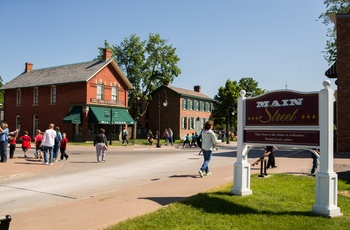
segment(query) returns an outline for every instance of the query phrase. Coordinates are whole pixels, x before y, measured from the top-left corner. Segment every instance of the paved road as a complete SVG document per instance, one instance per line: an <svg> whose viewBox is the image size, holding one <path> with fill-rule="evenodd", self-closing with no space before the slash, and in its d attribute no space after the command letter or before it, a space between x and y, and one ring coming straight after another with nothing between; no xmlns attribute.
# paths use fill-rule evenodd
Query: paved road
<svg viewBox="0 0 350 230"><path fill-rule="evenodd" d="M120 221L155 210L172 202L177 201L211 188L233 180L233 165L236 160L236 145L233 143L229 145L224 145L216 151L210 164L213 175L200 179L197 172L203 160L198 154L198 149L166 147L159 148L142 146L134 147L110 147L106 163L96 163L94 151L92 147L83 147L71 146L69 160L57 163L52 166L44 165L33 159L18 158L0 166L0 215L11 214L13 218L11 229L78 229L99 229ZM283 172L307 175L311 167L310 153L299 150L292 149L283 151L278 151L276 161L279 168L271 169L270 173ZM261 149L249 151L249 161L252 162L263 153ZM251 167L251 173L259 173L259 167Z"/></svg>

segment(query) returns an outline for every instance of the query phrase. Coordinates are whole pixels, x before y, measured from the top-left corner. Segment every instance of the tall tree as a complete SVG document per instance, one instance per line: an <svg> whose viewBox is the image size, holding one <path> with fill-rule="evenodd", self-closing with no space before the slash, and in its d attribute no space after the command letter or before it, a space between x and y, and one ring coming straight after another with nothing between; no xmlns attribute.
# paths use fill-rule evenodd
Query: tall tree
<svg viewBox="0 0 350 230"><path fill-rule="evenodd" d="M138 116L143 116L148 106L149 101L153 99L149 97L151 92L161 85L170 83L182 72L177 65L180 59L175 53L176 49L171 46L173 45L166 45L167 41L161 38L159 34L154 34L150 33L148 40L143 41L134 34L130 35L129 38L125 38L119 45L113 45L112 48L106 40L104 48L99 48L100 53L98 58L102 58L101 52L105 48L111 48L113 56L115 60L124 72L134 88L134 89L130 91L129 98L130 113L135 120ZM140 103L147 105L140 108Z"/></svg>
<svg viewBox="0 0 350 230"><path fill-rule="evenodd" d="M328 15L332 13L349 13L350 11L350 0L324 0L324 4L326 5L326 12L321 14L318 19L322 19L324 24L327 26L330 25L331 21ZM337 56L336 37L336 30L335 26L334 26L327 29L327 35L328 39L326 43L324 59L330 64L331 64L336 61Z"/></svg>
<svg viewBox="0 0 350 230"><path fill-rule="evenodd" d="M240 91L245 89L246 93L246 97L251 97L259 95L267 91L258 87L258 83L252 78L243 78L238 81L239 82L235 81L227 80L224 87L220 87L218 90L218 94L214 96L215 102L215 108L213 111L213 116L215 120L215 125L222 127L229 123L231 130L236 129L237 125L237 110L236 112L237 104L237 100L240 96Z"/></svg>

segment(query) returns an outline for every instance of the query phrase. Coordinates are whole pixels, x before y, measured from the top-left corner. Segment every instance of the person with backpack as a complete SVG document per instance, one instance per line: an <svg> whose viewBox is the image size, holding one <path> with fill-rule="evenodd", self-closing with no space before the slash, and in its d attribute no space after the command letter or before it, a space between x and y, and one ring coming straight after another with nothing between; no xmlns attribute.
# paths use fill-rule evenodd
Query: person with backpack
<svg viewBox="0 0 350 230"><path fill-rule="evenodd" d="M56 134L55 140L54 140L53 157L53 161L56 162L58 157L58 153L60 148L60 143L62 139L62 135L60 131L60 129L57 125L55 128Z"/></svg>

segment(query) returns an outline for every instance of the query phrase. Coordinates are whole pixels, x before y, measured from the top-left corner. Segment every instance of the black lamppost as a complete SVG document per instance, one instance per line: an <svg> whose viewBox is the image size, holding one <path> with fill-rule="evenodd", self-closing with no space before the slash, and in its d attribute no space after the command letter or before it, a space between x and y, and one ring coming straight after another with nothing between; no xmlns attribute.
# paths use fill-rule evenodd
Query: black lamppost
<svg viewBox="0 0 350 230"><path fill-rule="evenodd" d="M158 102L158 116L159 114L158 119L158 130L157 143L156 147L159 148L161 147L160 142L160 132L161 134L160 129L160 107L161 109L160 102L160 91L158 95L159 96L158 99L159 99ZM164 102L163 100L163 105L165 108L168 104L167 97L165 90L163 90L165 95Z"/></svg>

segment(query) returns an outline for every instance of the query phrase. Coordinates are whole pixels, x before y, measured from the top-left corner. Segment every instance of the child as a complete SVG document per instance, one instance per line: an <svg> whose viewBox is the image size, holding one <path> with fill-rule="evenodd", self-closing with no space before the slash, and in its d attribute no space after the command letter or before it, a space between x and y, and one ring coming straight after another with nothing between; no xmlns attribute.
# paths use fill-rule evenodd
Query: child
<svg viewBox="0 0 350 230"><path fill-rule="evenodd" d="M64 156L66 159L67 160L69 156L66 152L66 149L68 145L68 139L66 137L66 133L62 133L62 139L60 143L60 154L61 152L60 160L63 160Z"/></svg>
<svg viewBox="0 0 350 230"><path fill-rule="evenodd" d="M9 135L8 138L9 138L10 150L10 158L11 160L14 156L14 154L16 147L16 140L18 136L18 132L16 132L12 135Z"/></svg>
<svg viewBox="0 0 350 230"><path fill-rule="evenodd" d="M28 157L27 154L29 148L30 150L31 146L31 138L32 137L28 136L28 131L24 131L24 135L19 138L22 142L22 149L24 153L24 157L26 158Z"/></svg>
<svg viewBox="0 0 350 230"><path fill-rule="evenodd" d="M36 158L42 158L42 154L41 147L43 137L42 133L40 129L37 129L36 132L36 136L34 137L35 143L35 145L36 149L34 154Z"/></svg>
<svg viewBox="0 0 350 230"><path fill-rule="evenodd" d="M183 144L183 149L187 143L190 148L191 146L190 142L190 138L189 134L187 134L185 140Z"/></svg>

